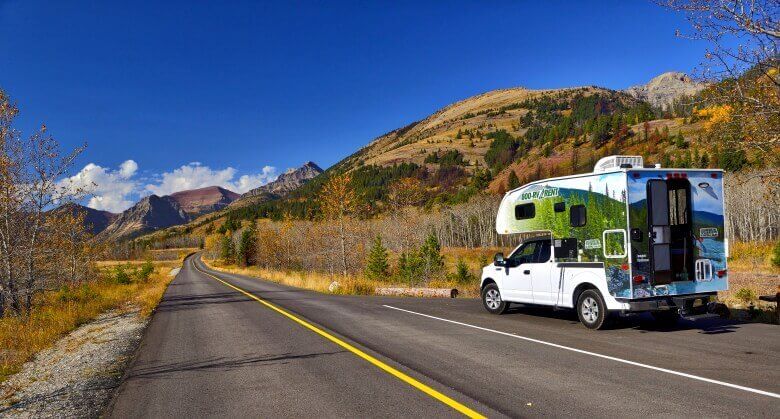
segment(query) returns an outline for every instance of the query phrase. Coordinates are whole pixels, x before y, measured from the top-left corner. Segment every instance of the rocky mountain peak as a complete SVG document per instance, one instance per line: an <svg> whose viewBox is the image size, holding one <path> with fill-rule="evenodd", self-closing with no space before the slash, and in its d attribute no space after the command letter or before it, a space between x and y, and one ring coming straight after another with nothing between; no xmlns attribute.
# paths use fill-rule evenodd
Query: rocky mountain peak
<svg viewBox="0 0 780 419"><path fill-rule="evenodd" d="M113 240L132 237L151 231L185 223L190 221L190 217L181 207L175 198L168 196L149 195L118 216L115 221L99 234L99 238Z"/></svg>
<svg viewBox="0 0 780 419"><path fill-rule="evenodd" d="M177 192L170 195L181 207L185 212L194 217L222 209L240 197L241 195L218 186L210 186L202 188Z"/></svg>
<svg viewBox="0 0 780 419"><path fill-rule="evenodd" d="M296 189L309 180L319 175L323 171L318 165L310 161L308 161L300 167L293 169L289 169L275 180L264 185L249 191L241 196L244 198L259 196L283 196Z"/></svg>
<svg viewBox="0 0 780 419"><path fill-rule="evenodd" d="M665 109L675 100L683 96L690 96L697 93L707 86L706 84L695 81L691 77L684 73L680 72L667 72L653 78L647 84L634 86L624 90L628 94L638 99L647 101L653 105Z"/></svg>

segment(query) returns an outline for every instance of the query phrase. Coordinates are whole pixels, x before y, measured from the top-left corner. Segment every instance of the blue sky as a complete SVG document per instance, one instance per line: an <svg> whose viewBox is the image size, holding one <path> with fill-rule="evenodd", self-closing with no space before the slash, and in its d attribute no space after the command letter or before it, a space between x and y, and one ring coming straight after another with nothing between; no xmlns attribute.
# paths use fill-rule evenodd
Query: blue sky
<svg viewBox="0 0 780 419"><path fill-rule="evenodd" d="M327 168L379 135L424 117L449 103L492 89L516 86L547 88L592 84L622 89L671 70L690 72L702 59L705 45L674 37L675 29L687 29L685 19L648 1L612 2L405 2L156 2L0 1L0 86L15 99L22 112L16 126L26 133L43 123L68 149L85 141L89 145L74 171L90 166L89 178L102 184L91 206L118 211L145 193L166 193L211 182L241 190L272 179L274 174L311 160Z"/></svg>

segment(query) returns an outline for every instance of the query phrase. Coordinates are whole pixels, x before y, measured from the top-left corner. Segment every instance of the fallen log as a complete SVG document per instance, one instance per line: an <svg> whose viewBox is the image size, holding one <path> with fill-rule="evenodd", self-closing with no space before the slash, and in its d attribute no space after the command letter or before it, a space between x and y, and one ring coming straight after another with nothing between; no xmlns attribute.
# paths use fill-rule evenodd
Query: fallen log
<svg viewBox="0 0 780 419"><path fill-rule="evenodd" d="M420 288L398 287L376 287L374 291L376 295L389 296L401 296L424 297L447 298L456 298L458 294L458 289L442 288Z"/></svg>

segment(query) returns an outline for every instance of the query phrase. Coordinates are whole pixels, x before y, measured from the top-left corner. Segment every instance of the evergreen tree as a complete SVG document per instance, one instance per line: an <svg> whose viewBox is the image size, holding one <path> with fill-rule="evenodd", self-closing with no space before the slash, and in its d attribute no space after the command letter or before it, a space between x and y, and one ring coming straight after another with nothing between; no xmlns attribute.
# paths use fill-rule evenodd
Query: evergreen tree
<svg viewBox="0 0 780 419"><path fill-rule="evenodd" d="M251 227L243 231L238 246L236 257L238 263L243 266L248 266L255 263L256 245L256 232L253 224Z"/></svg>
<svg viewBox="0 0 780 419"><path fill-rule="evenodd" d="M444 268L444 262L443 257L441 254L441 247L437 237L434 232L430 232L425 241L419 250L419 255L423 264L424 274L425 279L429 280L441 274ZM407 259L407 263L409 263L409 259Z"/></svg>
<svg viewBox="0 0 780 419"><path fill-rule="evenodd" d="M368 255L366 264L365 273L366 277L373 280L381 280L387 277L389 268L387 250L382 243L381 236L377 235L374 240Z"/></svg>
<svg viewBox="0 0 780 419"><path fill-rule="evenodd" d="M235 260L235 247L231 236L229 234L222 237L221 248L221 259L226 263L233 263Z"/></svg>
<svg viewBox="0 0 780 419"><path fill-rule="evenodd" d="M514 170L511 170L507 181L507 188L508 190L512 190L517 188L521 185L520 184L519 180Z"/></svg>
<svg viewBox="0 0 780 419"><path fill-rule="evenodd" d="M467 265L463 259L459 258L456 265L455 280L460 283L466 283L471 281L475 277L470 271Z"/></svg>

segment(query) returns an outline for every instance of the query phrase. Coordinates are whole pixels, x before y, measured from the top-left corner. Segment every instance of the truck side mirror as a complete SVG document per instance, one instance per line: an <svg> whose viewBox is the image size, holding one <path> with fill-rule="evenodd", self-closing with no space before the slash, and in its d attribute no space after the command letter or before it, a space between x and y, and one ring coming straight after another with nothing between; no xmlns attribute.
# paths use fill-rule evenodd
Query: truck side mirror
<svg viewBox="0 0 780 419"><path fill-rule="evenodd" d="M499 252L495 254L494 259L494 264L495 266L500 267L506 266L506 261L504 257L503 253Z"/></svg>

